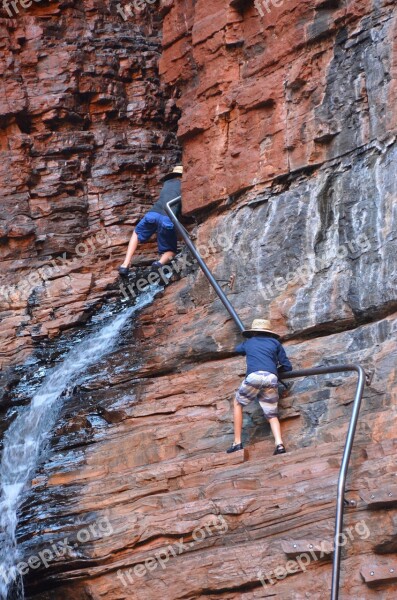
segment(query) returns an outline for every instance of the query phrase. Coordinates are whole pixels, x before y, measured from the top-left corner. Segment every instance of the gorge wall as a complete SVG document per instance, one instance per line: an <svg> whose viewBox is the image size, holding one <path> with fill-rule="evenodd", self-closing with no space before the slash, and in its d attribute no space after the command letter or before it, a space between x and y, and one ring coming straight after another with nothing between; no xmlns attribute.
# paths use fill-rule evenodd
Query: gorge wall
<svg viewBox="0 0 397 600"><path fill-rule="evenodd" d="M2 122L4 221L1 245L4 285L15 284L66 251L71 262L37 284L26 299L10 297L2 312L4 408L11 419L19 398L12 392L22 371L4 371L4 366L18 365L49 342L62 344L60 332L86 321L98 303L115 294L116 269L132 226L158 192L158 178L179 156L176 127L184 165L183 210L199 219L191 232L246 325L257 315L268 318L284 336L294 368L357 361L374 374L371 386L366 388L348 479L347 498L356 504L346 510L345 527L351 530L342 554L341 599L392 599L396 596L397 502L395 422L396 412L396 120L396 4L382 0L277 2L166 0L123 22L114 3L59 3L40 6L15 20L2 19L4 104ZM321 599L329 597L331 567L328 555L286 573L287 561L332 538L337 477L355 389L355 376L331 376L296 380L291 395L281 402L281 419L287 455L272 457L272 437L258 406L246 409L244 428L246 452L227 456L225 450L232 440L232 399L245 368L232 349L241 336L201 273L193 268L156 298L123 333L115 351L87 370L67 393L47 457L40 466L22 508L18 533L20 548L26 560L67 539L70 548L25 573L26 596L33 600L216 599ZM104 230L107 240L94 255L79 257L76 245ZM148 247L143 261L154 254L154 245Z"/></svg>
<svg viewBox="0 0 397 600"><path fill-rule="evenodd" d="M157 66L161 50L161 19L157 11L145 11L124 22L115 2L61 2L34 5L10 18L3 7L0 17L1 57L0 136L2 213L0 217L0 253L2 268L0 284L1 336L1 367L20 362L30 353L35 342L83 322L86 309L102 297L108 284L114 281L114 270L125 250L132 226L154 200L159 190L159 178L181 157L175 134L178 115L173 94L160 84Z"/></svg>

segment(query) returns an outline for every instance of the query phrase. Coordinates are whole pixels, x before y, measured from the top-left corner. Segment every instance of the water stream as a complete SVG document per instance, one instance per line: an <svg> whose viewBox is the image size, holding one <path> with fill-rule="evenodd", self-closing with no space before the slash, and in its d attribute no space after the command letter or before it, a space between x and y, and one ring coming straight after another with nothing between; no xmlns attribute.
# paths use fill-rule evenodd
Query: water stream
<svg viewBox="0 0 397 600"><path fill-rule="evenodd" d="M124 325L132 315L150 303L160 288L152 285L145 294L141 295L136 305L125 309L106 323L98 330L90 334L73 348L69 352L61 363L47 372L45 379L32 398L30 405L22 409L5 434L3 454L0 469L0 600L20 600L24 600L23 583L16 567L21 558L16 539L16 531L18 520L18 511L39 461L43 456L43 451L62 407L61 393L72 383L77 382L87 368L97 362L114 348Z"/></svg>

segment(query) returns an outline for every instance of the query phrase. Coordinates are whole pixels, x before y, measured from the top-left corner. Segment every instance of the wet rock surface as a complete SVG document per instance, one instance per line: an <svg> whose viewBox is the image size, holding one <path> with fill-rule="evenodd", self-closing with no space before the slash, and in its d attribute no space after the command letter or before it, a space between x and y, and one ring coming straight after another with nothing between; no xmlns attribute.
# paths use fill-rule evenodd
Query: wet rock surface
<svg viewBox="0 0 397 600"><path fill-rule="evenodd" d="M300 380L294 383L292 395L282 401L281 415L284 440L289 452L283 457L272 457L273 443L258 406L252 406L246 411L244 436L247 452L229 456L224 453L232 438L230 400L244 370L242 358L225 358L196 364L205 354L196 353L196 360L174 352L167 344L168 359L179 363L170 373L155 372L157 357L149 350L134 361L132 348L141 349L140 336L173 288L169 288L162 300L146 310L134 341L123 339L122 345L105 363L94 367L65 405L59 429L55 433L51 455L38 472L31 495L23 508L20 535L26 557L47 549L51 540L70 540L71 553L54 559L47 568L28 575L27 584L33 598L66 597L151 598L161 593L166 598L221 596L237 598L267 597L270 593L281 598L304 597L308 586L312 598L326 597L330 581L330 563L326 560L313 560L307 569L279 580L270 574L288 561L282 544L309 540L319 543L332 541L337 476L355 388L355 376L333 376ZM376 372L371 387L366 390L348 479L347 499L356 501L356 506L346 511L345 528L352 528L342 569L342 598L392 598L395 585L368 590L358 574L361 566L381 554L386 563L393 556L394 508L383 506L373 511L359 494L388 489L395 482L395 387L385 388L384 381L395 379L395 319L390 318L352 330L305 342L288 344L288 351L296 367L335 363L343 360L358 361ZM95 523L107 531L82 543L82 532ZM150 559L157 556L167 560L155 568ZM177 554L166 559L168 547L174 543ZM86 426L94 415L103 419ZM262 584L260 579L269 575L273 581ZM179 555L177 543L182 541L185 547ZM153 571L137 565L152 565Z"/></svg>
<svg viewBox="0 0 397 600"><path fill-rule="evenodd" d="M1 98L0 103L0 174L2 205L0 220L0 317L2 321L0 367L21 363L31 352L37 341L44 340L85 321L87 310L106 295L107 286L115 283L117 276L115 269L122 261L132 227L157 197L161 177L179 159L180 151L174 134L178 113L170 90L160 82L157 66L161 50L161 21L157 10L148 4L143 12L134 11L125 22L113 1L99 3L57 2L31 6L12 19L3 10L0 19ZM155 245L150 245L149 256L156 256Z"/></svg>
<svg viewBox="0 0 397 600"><path fill-rule="evenodd" d="M165 19L160 67L164 83L181 89L179 134L184 154L184 203L186 210L202 209L191 233L246 325L256 316L267 317L286 338L286 347L295 369L356 361L374 376L366 388L347 483L347 500L356 502L346 509L340 599L393 599L397 592L394 578L366 584L371 565L383 573L395 566L396 538L395 464L396 372L396 273L395 10L391 2L286 2L261 16L252 2L165 2L153 13L152 29L142 40L152 39L156 49L124 55L125 80L116 76L125 37L148 25L147 15L135 23L97 16L108 4L86 10L88 22L70 8L56 5L52 23L66 13L75 15L70 45L91 22L90 37L79 39L81 46L99 39L112 50L112 61L96 49L79 79L81 88L75 106L85 119L101 114L86 128L63 119L59 134L33 141L57 188L59 171L57 144L76 157L88 156L97 169L87 184L96 198L86 203L85 195L64 190L53 203L47 189L33 205L49 236L47 254L67 251L69 241L103 226L113 242L89 262L83 261L53 280L55 316L50 318L45 301L6 308L7 328L26 319L19 351L10 328L6 360L20 363L35 341L36 353L48 343L59 358L79 318L116 293L113 269L123 252L130 228L158 188L158 176L178 153L173 132L177 110L161 94L151 121L146 90L159 56L160 15ZM225 454L232 440L232 397L245 371L244 360L233 353L241 336L201 272L190 267L126 328L113 353L85 371L60 400L61 414L21 510L18 537L24 560L41 555L25 575L26 596L34 600L216 599L320 600L329 597L331 577L330 554L314 558L309 550L332 541L337 479L356 385L355 375L335 375L295 380L291 394L280 402L285 455L273 457L273 439L258 405L245 410L243 453ZM130 90L131 98L140 98L136 135L145 140L160 122L164 145L127 148L112 143L117 131L125 133L125 122L114 117L131 76L129 60L141 60L138 81ZM28 220L18 220L19 229L5 231L7 251L19 252L7 267L32 268L36 233ZM18 408L18 372L5 381L7 407ZM38 128L53 127L58 115L43 119L44 97L36 102ZM63 212L67 229L55 230L54 210ZM131 176L124 178L124 168L133 175L135 204L130 202ZM54 48L36 28L36 43ZM34 391L26 387L19 401L24 405ZM44 26L36 13L29 28ZM306 560L285 566L307 550ZM51 90L65 83L53 77ZM100 131L105 139L104 146L96 145Z"/></svg>

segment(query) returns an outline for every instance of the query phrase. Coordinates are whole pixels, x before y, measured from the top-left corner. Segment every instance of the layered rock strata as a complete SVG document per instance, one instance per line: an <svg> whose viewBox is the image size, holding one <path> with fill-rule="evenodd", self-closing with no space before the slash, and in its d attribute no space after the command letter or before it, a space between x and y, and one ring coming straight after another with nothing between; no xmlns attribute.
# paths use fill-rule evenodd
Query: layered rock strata
<svg viewBox="0 0 397 600"><path fill-rule="evenodd" d="M129 11L127 21L119 14L116 1L107 0L102 2L53 2L22 9L12 19L4 8L0 20L1 57L0 132L2 213L0 217L0 256L2 263L0 286L0 317L2 321L0 367L19 363L30 354L36 343L85 320L86 311L105 295L107 286L115 281L115 268L119 263L133 226L158 195L159 179L180 156L174 132L178 115L172 89L167 89L159 81L158 64L161 48L161 20L156 6L146 4L144 11Z"/></svg>
<svg viewBox="0 0 397 600"><path fill-rule="evenodd" d="M163 1L164 33L160 68L165 83L181 89L179 132L186 170L183 183L184 207L189 213L202 208L195 239L246 324L255 316L266 316L285 337L287 350L296 368L356 361L374 374L371 386L366 388L347 484L347 499L356 503L346 510L340 598L387 599L395 598L396 506L394 419L396 415L396 269L395 13L393 2L289 2L259 3L243 2ZM231 399L244 373L244 359L234 356L234 344L241 338L202 274L197 269L170 287L140 317L109 358L84 373L65 404L48 458L41 465L22 511L18 538L26 560L66 540L71 548L26 574L27 597L37 600L191 598L318 600L329 597L331 571L329 551L317 559L309 550L327 548L332 538L337 478L354 395L355 377L340 375L296 380L291 395L280 403L283 435L289 453L274 458L271 434L257 405L247 408L244 426L245 453L229 456L224 451L232 439Z"/></svg>

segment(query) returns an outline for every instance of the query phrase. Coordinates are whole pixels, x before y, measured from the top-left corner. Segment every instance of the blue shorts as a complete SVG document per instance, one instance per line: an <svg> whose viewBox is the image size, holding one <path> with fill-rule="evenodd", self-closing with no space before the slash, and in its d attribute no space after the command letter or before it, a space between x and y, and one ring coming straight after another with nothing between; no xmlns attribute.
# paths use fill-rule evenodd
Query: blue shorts
<svg viewBox="0 0 397 600"><path fill-rule="evenodd" d="M138 223L135 229L139 242L142 243L146 242L151 238L154 233L157 233L158 250L160 254L169 251L176 253L177 251L177 235L173 224L169 217L156 212L149 211Z"/></svg>

